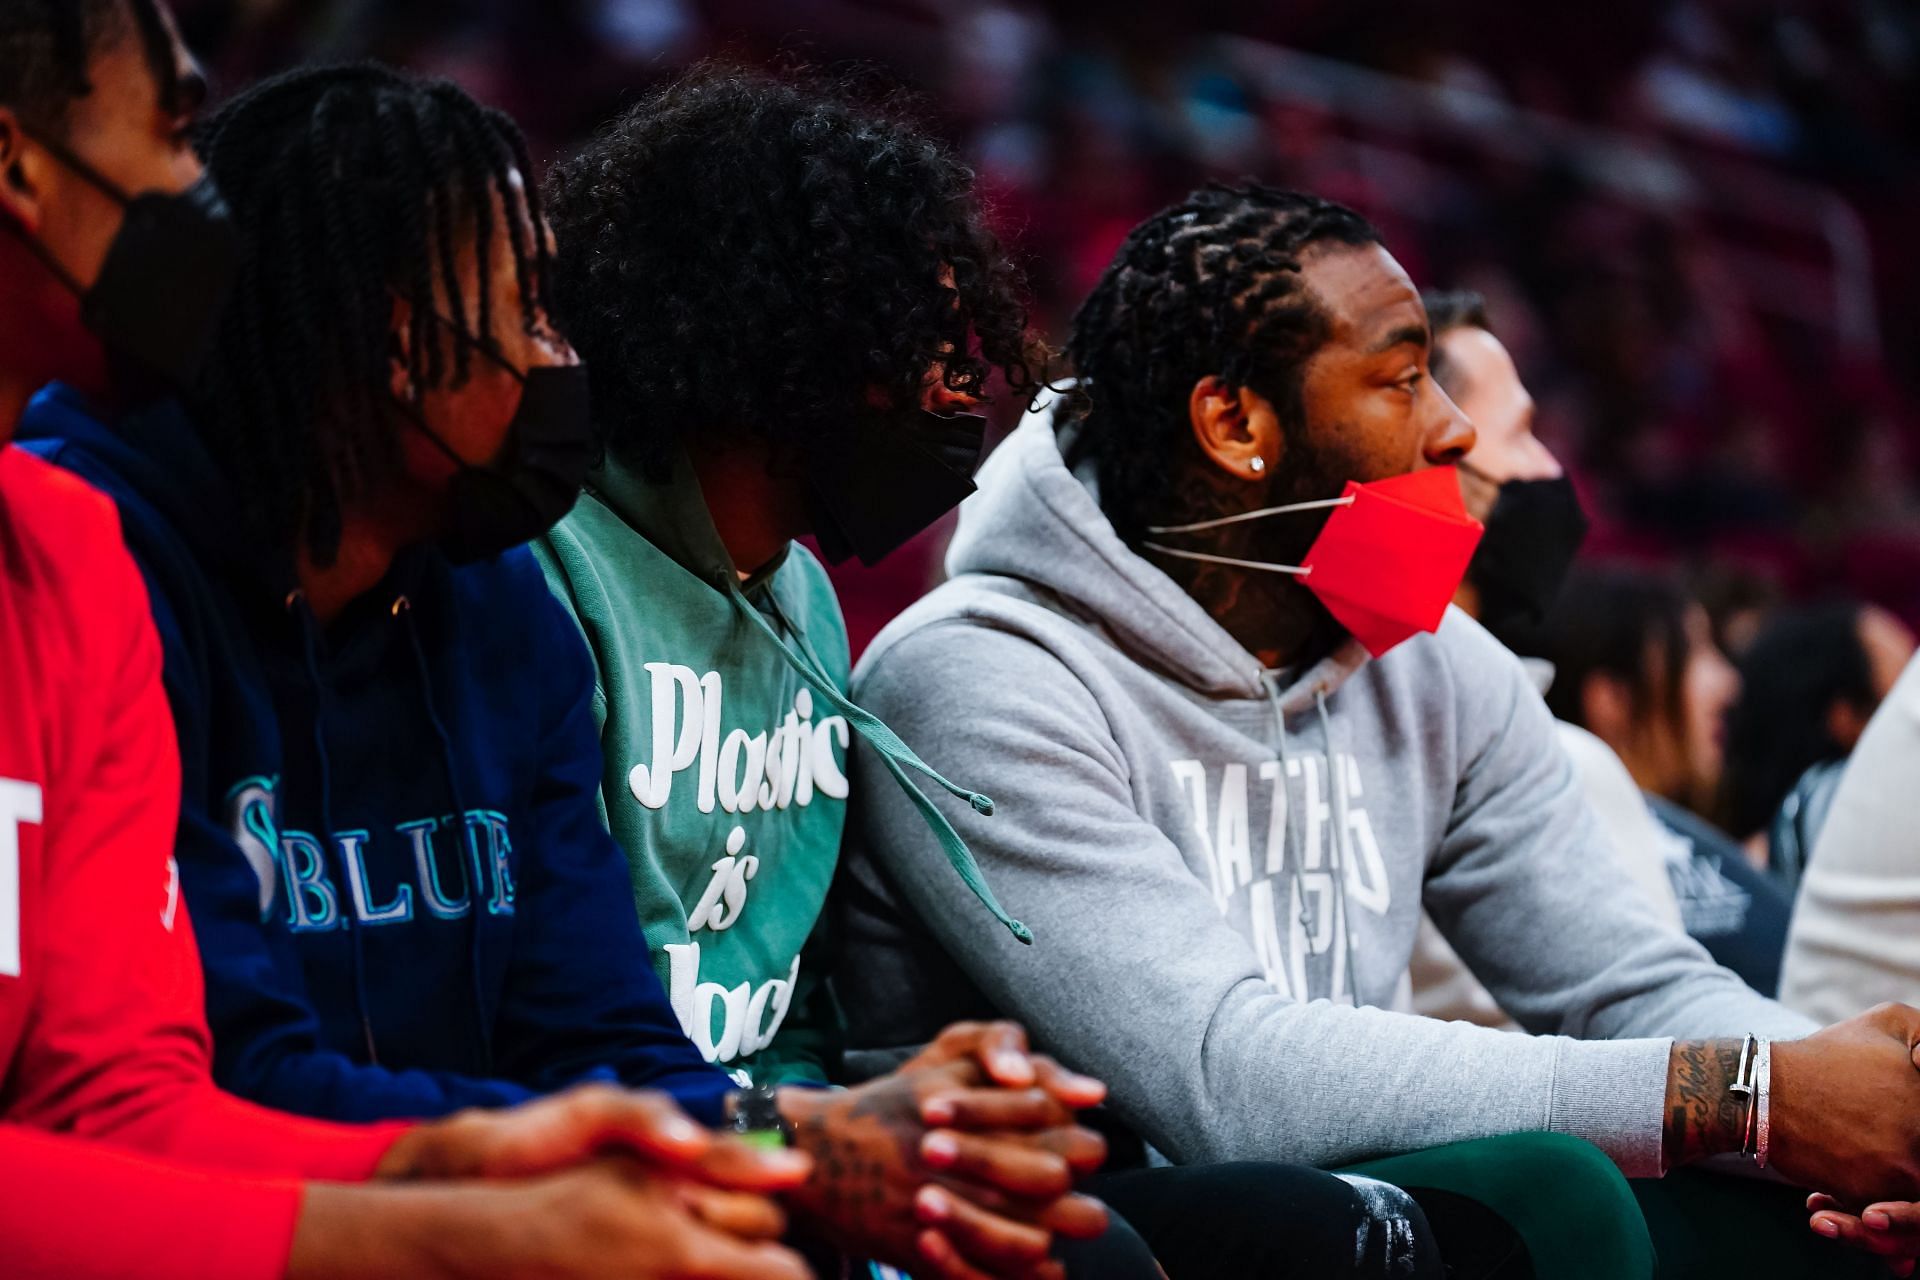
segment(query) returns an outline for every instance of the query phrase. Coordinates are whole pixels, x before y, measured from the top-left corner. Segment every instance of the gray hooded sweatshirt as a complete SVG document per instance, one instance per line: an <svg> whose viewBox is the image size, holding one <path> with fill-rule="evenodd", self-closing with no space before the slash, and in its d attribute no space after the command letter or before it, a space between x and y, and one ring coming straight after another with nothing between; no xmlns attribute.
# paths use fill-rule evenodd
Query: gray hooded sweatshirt
<svg viewBox="0 0 1920 1280"><path fill-rule="evenodd" d="M1066 469L1044 404L987 461L947 556L950 580L889 625L858 664L854 694L941 769L995 799L991 817L938 796L1003 902L1036 936L1024 947L958 896L941 851L875 756L859 754L841 907L846 953L836 980L856 1049L919 1044L953 1018L997 1013L1023 1020L1044 1049L1109 1082L1119 1117L1176 1163L1275 1158L1326 1165L1513 1131L1554 1130L1594 1141L1631 1176L1658 1175L1671 1038L1807 1035L1816 1025L1757 994L1658 918L1606 847L1542 701L1512 655L1461 612L1372 662L1354 642L1304 670L1268 671L1167 575L1120 542L1084 477ZM1478 977L1531 1036L1396 1013L1423 905Z"/></svg>

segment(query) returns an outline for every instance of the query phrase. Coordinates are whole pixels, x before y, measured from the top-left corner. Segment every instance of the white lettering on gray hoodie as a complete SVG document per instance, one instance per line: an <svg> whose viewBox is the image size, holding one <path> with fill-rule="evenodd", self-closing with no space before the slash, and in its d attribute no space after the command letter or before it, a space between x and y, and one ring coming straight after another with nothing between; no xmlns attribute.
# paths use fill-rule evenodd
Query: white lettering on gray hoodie
<svg viewBox="0 0 1920 1280"><path fill-rule="evenodd" d="M1609 853L1541 701L1515 658L1462 613L1373 662L1353 643L1300 673L1269 672L1162 571L1124 546L1101 512L1088 479L1068 472L1042 405L989 459L948 554L950 580L889 625L858 664L854 694L941 770L994 797L992 817L938 796L1004 903L1036 936L1026 948L957 902L942 853L873 755L859 753L840 924L846 953L837 980L855 1048L884 1049L922 1042L950 1018L996 1013L1024 1020L1041 1046L1109 1083L1119 1116L1175 1162L1277 1158L1326 1165L1515 1131L1554 1130L1593 1140L1631 1176L1659 1173L1670 1038L1808 1034L1815 1025L1758 995L1659 920ZM1423 904L1476 974L1532 1036L1395 1012Z"/></svg>

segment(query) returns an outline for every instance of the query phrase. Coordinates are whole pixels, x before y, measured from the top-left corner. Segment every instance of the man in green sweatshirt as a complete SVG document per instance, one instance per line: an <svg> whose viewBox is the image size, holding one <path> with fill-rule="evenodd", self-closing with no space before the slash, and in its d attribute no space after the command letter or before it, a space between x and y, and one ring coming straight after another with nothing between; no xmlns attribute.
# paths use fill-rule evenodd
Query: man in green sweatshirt
<svg viewBox="0 0 1920 1280"><path fill-rule="evenodd" d="M994 374L1026 392L1038 363L1013 269L984 224L965 165L910 125L805 85L705 71L643 100L552 176L547 206L556 231L555 312L589 364L607 454L573 513L535 546L552 586L578 619L599 666L596 700L606 758L602 812L632 863L636 901L661 977L686 1032L708 1057L756 1086L828 1081L838 1065L839 1014L825 986L833 940L820 927L838 864L848 796L848 750L859 738L924 821L966 890L956 926L1031 937L1000 908L951 825L920 788L931 783L987 815L992 802L936 775L885 725L847 700L848 643L837 602L817 559L793 539L811 533L827 558L875 562L970 494L985 425L969 414ZM1247 1275L1332 1258L1325 1276L1439 1274L1424 1219L1398 1190L1291 1168L1258 1166L1271 1199L1236 1211L1259 1258ZM1158 1274L1141 1240L1126 1227L1057 1255L1074 1273L1114 1280ZM1038 1083L1071 1106L1100 1096L1039 1059ZM966 1165L935 1133L920 1158ZM1265 1208L1280 1202L1307 1227L1290 1232ZM975 1259L991 1275L1028 1275L1002 1261Z"/></svg>
<svg viewBox="0 0 1920 1280"><path fill-rule="evenodd" d="M981 223L962 169L925 139L798 86L712 71L668 87L618 119L586 152L553 171L550 196L558 245L554 294L565 324L595 348L593 393L607 451L573 514L534 546L553 588L580 621L598 663L596 698L607 768L601 795L604 817L631 860L638 912L681 1025L708 1058L751 1083L826 1083L836 1029L812 936L835 871L846 815L848 747L859 734L906 768L927 772L895 736L847 702L849 643L835 594L818 560L792 539L812 532L829 558L878 559L964 498L983 442L983 420L964 414L995 368L1017 383L1028 381L1025 317L1007 264ZM800 193L768 193L769 174L797 164L833 216L871 222L816 229ZM985 926L1026 932L999 909L948 827L947 854L980 900ZM814 297L812 282L857 268L877 262L872 294Z"/></svg>
<svg viewBox="0 0 1920 1280"><path fill-rule="evenodd" d="M783 1126L807 1126L790 1085L826 1085L839 1027L812 937L836 868L847 805L846 753L856 732L893 751L908 769L925 767L880 724L845 701L849 649L836 598L819 562L791 540L826 519L799 500L793 473L844 418L845 389L827 387L844 329L795 326L793 308L730 309L726 283L786 270L805 276L846 246L810 243L801 220L756 214L755 192L775 166L744 144L750 135L813 160L818 181L840 184L873 140L822 149L764 122L826 122L825 104L792 87L726 73L701 73L642 102L551 179L559 255L553 279L571 327L590 335L608 370L594 387L608 450L571 518L534 545L555 592L582 626L596 662L595 708L606 758L601 814L629 856L637 909L677 1018L700 1051L778 1109ZM980 1273L1024 1277L1048 1266L1049 1235L1098 1235L1105 1217L1089 1200L1059 1197L1069 1174L1098 1167L1105 1145L1072 1125L1071 1109L1100 1101L1103 1087L1026 1056L1004 1029L965 1027L950 1033L997 1084L1040 1087L1006 1092L1007 1107L982 1120L923 1097L923 1129L900 1140L902 1165L948 1175L959 1195L931 1190L914 1207L927 1227L956 1219L960 1232L924 1233L925 1276ZM872 374L872 430L899 426L893 403L918 407L935 351L962 347L971 316L999 309L999 328L985 340L1007 368L1023 372L1025 325L1005 268L958 188L943 209L915 222L878 201L877 219L899 213L898 228L873 227L869 249L925 257L924 284L890 286L895 306L862 313L864 347L885 330L914 345ZM939 469L931 505L903 510L898 533L855 524L852 548L873 560L946 510L970 488L971 454ZM937 307L944 266L996 274L969 299ZM953 361L955 392L927 391L925 403L964 399L985 378L986 364ZM683 341L693 323L770 354L766 361ZM684 381L701 356L765 374ZM757 243L737 246L702 209L732 209ZM904 167L867 190L918 196L919 168ZM1027 1163L1012 1158L991 1130L1031 1132ZM979 886L986 926L1024 933ZM752 269L706 270L709 257L747 253ZM1115 1275L1151 1275L1146 1247L1132 1240L1138 1265ZM818 403L770 384L796 389L807 376L820 386ZM949 826L949 856L979 884ZM672 430L646 430L670 404ZM873 1170L876 1187L912 1180ZM972 419L937 423L966 437ZM885 376L895 365L915 371L911 380Z"/></svg>

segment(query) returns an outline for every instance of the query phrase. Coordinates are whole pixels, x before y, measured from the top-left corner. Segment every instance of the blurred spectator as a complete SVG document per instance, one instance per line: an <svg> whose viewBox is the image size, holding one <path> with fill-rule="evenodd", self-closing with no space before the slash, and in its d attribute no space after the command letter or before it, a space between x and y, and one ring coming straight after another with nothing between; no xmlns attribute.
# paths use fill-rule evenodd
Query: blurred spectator
<svg viewBox="0 0 1920 1280"><path fill-rule="evenodd" d="M1467 512L1488 526L1454 602L1499 638L1538 626L1555 599L1587 528L1570 483L1552 454L1533 434L1535 405L1504 342L1494 333L1485 300L1476 292L1431 290L1423 294L1432 342L1429 370L1441 388L1476 426L1476 443L1458 465ZM1662 834L1634 782L1615 754L1591 733L1561 719L1557 735L1613 857L1627 870L1663 923L1679 930L1682 919L1667 874ZM1423 914L1409 970L1413 1011L1422 1015L1510 1029L1518 1027L1459 958L1431 918ZM1553 676L1549 665L1534 659L1525 665L1543 690Z"/></svg>
<svg viewBox="0 0 1920 1280"><path fill-rule="evenodd" d="M1712 795L1719 780L1724 751L1725 713L1737 694L1738 675L1713 643L1705 610L1668 577L1632 568L1582 566L1571 575L1534 644L1522 647L1554 664L1555 674L1546 699L1557 717L1590 730L1616 753L1646 795L1648 805L1667 835L1666 865L1687 931L1758 991L1769 995L1776 991L1790 908L1788 896L1748 864L1740 845L1687 806Z"/></svg>
<svg viewBox="0 0 1920 1280"><path fill-rule="evenodd" d="M1558 717L1587 728L1614 749L1642 789L1671 803L1704 812L1717 794L1725 759L1726 715L1738 695L1739 675L1714 644L1704 609L1665 575L1620 566L1581 566L1574 571L1542 630L1538 655L1554 663L1556 675L1546 697Z"/></svg>
<svg viewBox="0 0 1920 1280"><path fill-rule="evenodd" d="M180 0L186 32L228 87L301 58L376 56L453 78L521 120L542 161L573 143L651 83L699 57L870 64L874 94L906 86L921 95L927 122L971 152L1001 229L1030 263L1037 313L1056 336L1128 226L1202 180L1246 174L1342 199L1379 224L1417 280L1449 279L1487 294L1540 405L1537 433L1581 479L1599 548L1672 563L1748 565L1790 597L1827 580L1920 624L1920 515L1904 460L1920 455L1920 428L1909 405L1920 382L1920 165L1920 6L1898 0L1831 0L1818 6L1714 0L1631 0L1590 10L1498 0L1319 0L1274 7L1237 0L1178 6L1139 0L584 0ZM938 538L909 567L842 587L857 633L894 612L937 572ZM1315 56L1308 75L1272 67L1289 50ZM1337 87L1338 74L1379 78Z"/></svg>
<svg viewBox="0 0 1920 1280"><path fill-rule="evenodd" d="M1695 592L1709 616L1714 642L1729 659L1739 664L1780 602L1781 586L1772 575L1745 565L1716 565L1709 568L1695 580Z"/></svg>
<svg viewBox="0 0 1920 1280"><path fill-rule="evenodd" d="M1728 719L1728 747L1723 789L1726 830L1745 843L1750 861L1771 874L1791 898L1828 808L1843 763L1916 648L1912 631L1884 610L1847 601L1784 610L1767 622L1739 664L1742 691Z"/></svg>
<svg viewBox="0 0 1920 1280"><path fill-rule="evenodd" d="M1912 797L1920 775L1920 662L1910 662L1868 725L1838 783L1826 822L1805 869L1782 973L1782 999L1793 1009L1814 1014L1853 1013L1887 1000L1912 1000L1920 995L1920 854L1913 836Z"/></svg>

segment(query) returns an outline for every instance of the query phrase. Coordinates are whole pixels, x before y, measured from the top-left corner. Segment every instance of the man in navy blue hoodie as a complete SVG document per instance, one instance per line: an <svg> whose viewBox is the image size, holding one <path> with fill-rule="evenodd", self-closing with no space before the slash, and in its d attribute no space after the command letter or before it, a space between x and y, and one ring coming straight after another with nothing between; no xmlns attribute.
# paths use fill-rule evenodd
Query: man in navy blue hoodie
<svg viewBox="0 0 1920 1280"><path fill-rule="evenodd" d="M546 320L544 225L517 130L455 89L368 67L297 73L252 89L210 121L202 145L234 211L242 259L214 357L187 410L169 403L106 425L79 394L56 386L30 407L22 438L112 495L150 590L181 747L185 790L177 857L203 950L218 1078L237 1093L293 1111L342 1119L432 1115L511 1103L585 1079L661 1088L705 1123L777 1129L822 1157L809 1184L788 1198L808 1229L849 1251L910 1264L919 1275L969 1275L961 1255L999 1275L1046 1274L1049 1236L1098 1232L1103 1211L1069 1191L1071 1173L1097 1165L1103 1148L1056 1099L1085 1088L1040 1058L1016 1068L1049 1089L988 1096L981 1066L1024 1048L1000 1030L960 1031L902 1071L839 1102L824 1094L745 1096L684 1037L652 968L629 894L625 861L607 834L597 800L601 771L588 652L522 544L565 513L593 456L582 368ZM927 1113L966 1133L939 1189L929 1185Z"/></svg>

